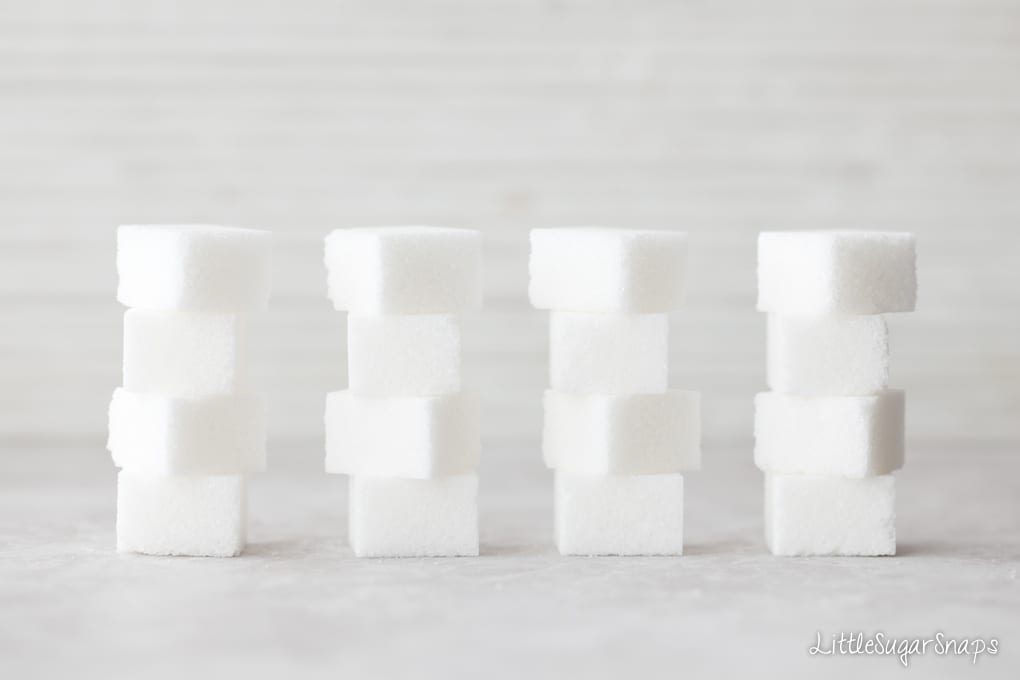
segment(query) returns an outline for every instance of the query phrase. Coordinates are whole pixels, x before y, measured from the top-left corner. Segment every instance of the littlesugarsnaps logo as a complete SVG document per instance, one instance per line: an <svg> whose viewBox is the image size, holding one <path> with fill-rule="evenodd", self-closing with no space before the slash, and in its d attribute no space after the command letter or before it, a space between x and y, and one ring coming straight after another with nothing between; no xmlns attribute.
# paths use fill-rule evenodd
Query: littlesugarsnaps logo
<svg viewBox="0 0 1020 680"><path fill-rule="evenodd" d="M932 654L936 656L968 657L974 665L983 655L994 656L999 652L999 641L995 638L951 638L939 631L930 637L902 638L891 637L880 631L869 635L862 632L841 632L826 636L817 630L814 642L808 650L811 656L892 656L897 658L904 668L909 667L911 657Z"/></svg>

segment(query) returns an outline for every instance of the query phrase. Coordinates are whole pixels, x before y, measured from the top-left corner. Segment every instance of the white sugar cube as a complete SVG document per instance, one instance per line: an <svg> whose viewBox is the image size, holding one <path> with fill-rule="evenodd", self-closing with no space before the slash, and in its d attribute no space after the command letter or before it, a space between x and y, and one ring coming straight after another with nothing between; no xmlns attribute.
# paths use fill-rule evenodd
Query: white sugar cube
<svg viewBox="0 0 1020 680"><path fill-rule="evenodd" d="M601 393L606 394L660 393L668 388L668 316L664 314L596 314L553 311L550 316L550 382L553 389L561 392L581 394Z"/></svg>
<svg viewBox="0 0 1020 680"><path fill-rule="evenodd" d="M404 479L389 477L353 476L349 481L349 541L357 557L478 556L478 478L474 473L424 480Z"/></svg>
<svg viewBox="0 0 1020 680"><path fill-rule="evenodd" d="M109 435L107 447L118 467L153 475L230 475L264 470L266 466L266 413L263 400L257 396L244 394L194 398L169 397L158 394L143 394L120 388L115 391L109 410Z"/></svg>
<svg viewBox="0 0 1020 680"><path fill-rule="evenodd" d="M767 545L773 554L786 556L805 555L823 555L864 556L893 555L896 551L894 478L890 475L853 479L835 477L767 474L765 481L765 529Z"/></svg>
<svg viewBox="0 0 1020 680"><path fill-rule="evenodd" d="M245 481L242 476L151 476L131 470L122 470L118 476L117 520L116 527L118 551L160 555L216 556L225 557L239 555L244 548L246 537L246 498Z"/></svg>
<svg viewBox="0 0 1020 680"><path fill-rule="evenodd" d="M769 388L778 392L803 395L862 395L878 393L887 387L889 372L889 350L887 324L881 315L849 316L790 316L770 314L768 318L767 371Z"/></svg>
<svg viewBox="0 0 1020 680"><path fill-rule="evenodd" d="M482 299L480 233L474 230L431 227L385 227L335 230L325 240L325 262L328 272L328 294L336 309L361 314L422 314L459 312L479 307Z"/></svg>
<svg viewBox="0 0 1020 680"><path fill-rule="evenodd" d="M684 232L595 228L558 228L531 230L529 299L536 308L562 311L650 313L668 312L677 309L681 305L686 269L687 236Z"/></svg>
<svg viewBox="0 0 1020 680"><path fill-rule="evenodd" d="M672 473L699 469L701 460L700 441L700 396L697 392L674 390L652 395L574 395L548 390L544 395L543 457L548 467L564 473L582 475L616 474L627 475Z"/></svg>
<svg viewBox="0 0 1020 680"><path fill-rule="evenodd" d="M118 301L127 306L151 309L221 312L238 312L264 308L268 301L270 285L270 256L271 234L265 231L206 225L128 225L119 228L117 238Z"/></svg>
<svg viewBox="0 0 1020 680"><path fill-rule="evenodd" d="M331 473L424 479L468 472L476 469L479 459L480 442L477 401L472 395L460 393L430 397L369 397L354 395L349 390L327 394L325 422L326 434L326 472Z"/></svg>
<svg viewBox="0 0 1020 680"><path fill-rule="evenodd" d="M409 315L367 316L352 314L348 318L348 365L349 387L353 394L372 396L426 396L453 393L460 390L461 337L458 319L452 315Z"/></svg>
<svg viewBox="0 0 1020 680"><path fill-rule="evenodd" d="M183 397L220 395L244 391L247 385L244 326L239 315L195 312L172 312L142 309L128 309L124 318L123 385L130 391Z"/></svg>
<svg viewBox="0 0 1020 680"><path fill-rule="evenodd" d="M770 392L758 394L755 400L755 462L760 469L769 472L839 476L855 478L886 474L902 467L904 460L904 393L899 390L889 390L873 396L801 397Z"/></svg>
<svg viewBox="0 0 1020 680"><path fill-rule="evenodd" d="M805 231L801 232L763 232L758 237L758 310L791 315L813 315L832 314L853 315L913 311L916 298L915 239L910 233L850 231Z"/></svg>
<svg viewBox="0 0 1020 680"><path fill-rule="evenodd" d="M562 555L681 555L683 547L683 476L678 474L630 476L579 476L558 472L555 476L555 519L557 547Z"/></svg>

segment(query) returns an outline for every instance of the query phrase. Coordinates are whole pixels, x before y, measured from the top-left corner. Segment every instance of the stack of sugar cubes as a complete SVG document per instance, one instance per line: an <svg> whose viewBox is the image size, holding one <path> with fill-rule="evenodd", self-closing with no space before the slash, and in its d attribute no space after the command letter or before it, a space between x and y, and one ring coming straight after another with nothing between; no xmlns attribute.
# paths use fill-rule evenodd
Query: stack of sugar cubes
<svg viewBox="0 0 1020 680"><path fill-rule="evenodd" d="M266 415L263 400L251 391L246 354L247 314L265 308L269 297L270 232L205 225L120 226L117 237L118 301L130 308L124 316L123 386L115 391L110 407L108 448L118 468L117 545L119 551L164 555L235 556L243 550L246 538L246 474L266 469Z"/></svg>
<svg viewBox="0 0 1020 680"><path fill-rule="evenodd" d="M555 534L561 555L681 555L683 544L683 473L700 467L700 394L668 389L668 313L679 307L684 286L687 240L683 232L589 228L534 229L531 233L529 298L536 308L550 310L550 388L544 396L543 458L555 475Z"/></svg>
<svg viewBox="0 0 1020 680"><path fill-rule="evenodd" d="M481 307L481 236L474 230L431 227L391 227L336 230L326 238L325 251L329 297L338 311L348 311L348 389L326 395L326 472L349 475L349 540L354 553L360 557L465 556L478 555L477 469L480 450L478 406L475 397L461 390L461 313Z"/></svg>
<svg viewBox="0 0 1020 680"><path fill-rule="evenodd" d="M904 462L904 393L888 388L889 356L888 332L883 313L913 311L916 297L915 242L911 233L836 231L832 232L762 232L758 246L758 309L768 313L767 382L771 391L757 395L755 403L755 462L765 473L765 537L771 553L778 555L890 555L896 553L894 472Z"/></svg>

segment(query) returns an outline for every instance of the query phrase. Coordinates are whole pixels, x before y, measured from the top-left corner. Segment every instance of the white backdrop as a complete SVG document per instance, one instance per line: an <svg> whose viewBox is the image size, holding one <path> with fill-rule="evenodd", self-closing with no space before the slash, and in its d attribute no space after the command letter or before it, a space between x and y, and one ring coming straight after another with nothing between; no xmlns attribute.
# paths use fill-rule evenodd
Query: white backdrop
<svg viewBox="0 0 1020 680"><path fill-rule="evenodd" d="M274 307L255 324L263 389L270 397L275 441L320 438L323 394L345 384L345 320L325 302L321 238L333 227L413 223L474 227L484 231L487 305L466 330L468 368L483 397L487 437L531 442L538 438L540 393L546 381L546 318L525 301L528 228L583 224L677 228L692 233L690 305L674 318L672 384L704 393L706 443L744 441L750 436L751 400L763 383L764 318L753 310L755 237L761 229L848 228L912 230L918 235L921 287L918 313L892 319L894 383L907 389L910 439L1017 441L1020 428L1020 2L995 0L633 2L555 1L219 2L2 3L0 11L0 434L8 444L103 440L108 396L119 380L121 310L115 302L114 233L117 223L203 221L272 229L278 235Z"/></svg>

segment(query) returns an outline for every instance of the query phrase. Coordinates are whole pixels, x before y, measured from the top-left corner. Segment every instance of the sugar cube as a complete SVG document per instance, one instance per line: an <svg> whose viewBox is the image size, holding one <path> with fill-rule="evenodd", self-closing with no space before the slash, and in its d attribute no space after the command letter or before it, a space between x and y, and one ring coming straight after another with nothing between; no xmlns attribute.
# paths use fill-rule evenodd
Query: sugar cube
<svg viewBox="0 0 1020 680"><path fill-rule="evenodd" d="M127 310L124 317L123 382L127 390L142 393L154 393L182 397L221 395L244 391L247 386L245 351L246 347L244 327L240 317L234 314L152 310L135 308Z"/></svg>
<svg viewBox="0 0 1020 680"><path fill-rule="evenodd" d="M790 316L770 314L768 318L767 371L769 387L778 392L802 395L825 395L830 396L874 394L883 391L888 384L889 366L888 329L885 321L881 315L849 316Z"/></svg>
<svg viewBox="0 0 1020 680"><path fill-rule="evenodd" d="M701 460L700 441L700 396L697 392L672 390L660 394L640 395L572 395L548 389L544 395L543 457L548 467L565 473L583 475L611 474L632 475L671 473L699 469Z"/></svg>
<svg viewBox="0 0 1020 680"><path fill-rule="evenodd" d="M786 556L803 555L892 555L896 553L894 478L890 475L851 479L837 477L767 474L765 481L765 528L767 545L773 554Z"/></svg>
<svg viewBox="0 0 1020 680"><path fill-rule="evenodd" d="M367 316L352 314L348 318L348 365L349 387L353 394L372 396L423 396L447 394L459 391L461 386L460 373L460 328L457 316L427 314L409 315Z"/></svg>
<svg viewBox="0 0 1020 680"><path fill-rule="evenodd" d="M531 230L529 298L534 307L559 311L653 313L674 311L681 305L686 267L687 236L684 232L595 228L557 228Z"/></svg>
<svg viewBox="0 0 1020 680"><path fill-rule="evenodd" d="M558 471L555 475L555 525L557 546L562 555L681 555L683 546L683 475L677 474L626 476L577 476Z"/></svg>
<svg viewBox="0 0 1020 680"><path fill-rule="evenodd" d="M606 394L660 393L668 388L668 316L664 314L597 314L553 311L550 316L550 382L553 389L561 392L583 394L599 393Z"/></svg>
<svg viewBox="0 0 1020 680"><path fill-rule="evenodd" d="M479 459L480 442L477 401L472 395L461 393L429 397L368 397L356 395L346 390L328 394L325 419L326 435L326 471L330 473L400 477L424 479L467 472L476 469Z"/></svg>
<svg viewBox="0 0 1020 680"><path fill-rule="evenodd" d="M264 308L268 301L270 285L270 256L271 234L265 231L206 225L127 225L119 228L117 238L118 302L131 307L180 311L239 312Z"/></svg>
<svg viewBox="0 0 1020 680"><path fill-rule="evenodd" d="M160 555L218 556L225 557L239 555L244 548L246 537L246 498L245 481L242 476L152 476L132 470L122 470L118 476L117 515L116 527L118 551Z"/></svg>
<svg viewBox="0 0 1020 680"><path fill-rule="evenodd" d="M230 475L264 470L266 465L266 415L264 403L260 397L244 394L194 398L169 397L159 394L143 394L120 388L114 392L109 411L109 436L107 445L116 466L151 475Z"/></svg>
<svg viewBox="0 0 1020 680"><path fill-rule="evenodd" d="M768 472L860 477L886 474L902 467L904 460L904 393L899 390L889 390L873 396L803 397L769 392L758 394L755 400L755 440L754 457L758 468Z"/></svg>
<svg viewBox="0 0 1020 680"><path fill-rule="evenodd" d="M758 310L772 313L807 315L837 314L850 315L913 311L916 298L915 242L912 234L892 232L841 231L803 231L799 232L763 232L758 237Z"/></svg>
<svg viewBox="0 0 1020 680"><path fill-rule="evenodd" d="M349 494L349 540L356 557L475 556L479 553L478 537L477 474L464 474L423 480L367 476L350 477Z"/></svg>
<svg viewBox="0 0 1020 680"><path fill-rule="evenodd" d="M326 238L325 261L328 272L328 293L336 309L365 315L453 313L480 307L482 295L481 270L481 241L479 232L474 230L431 227L384 227L335 230Z"/></svg>

